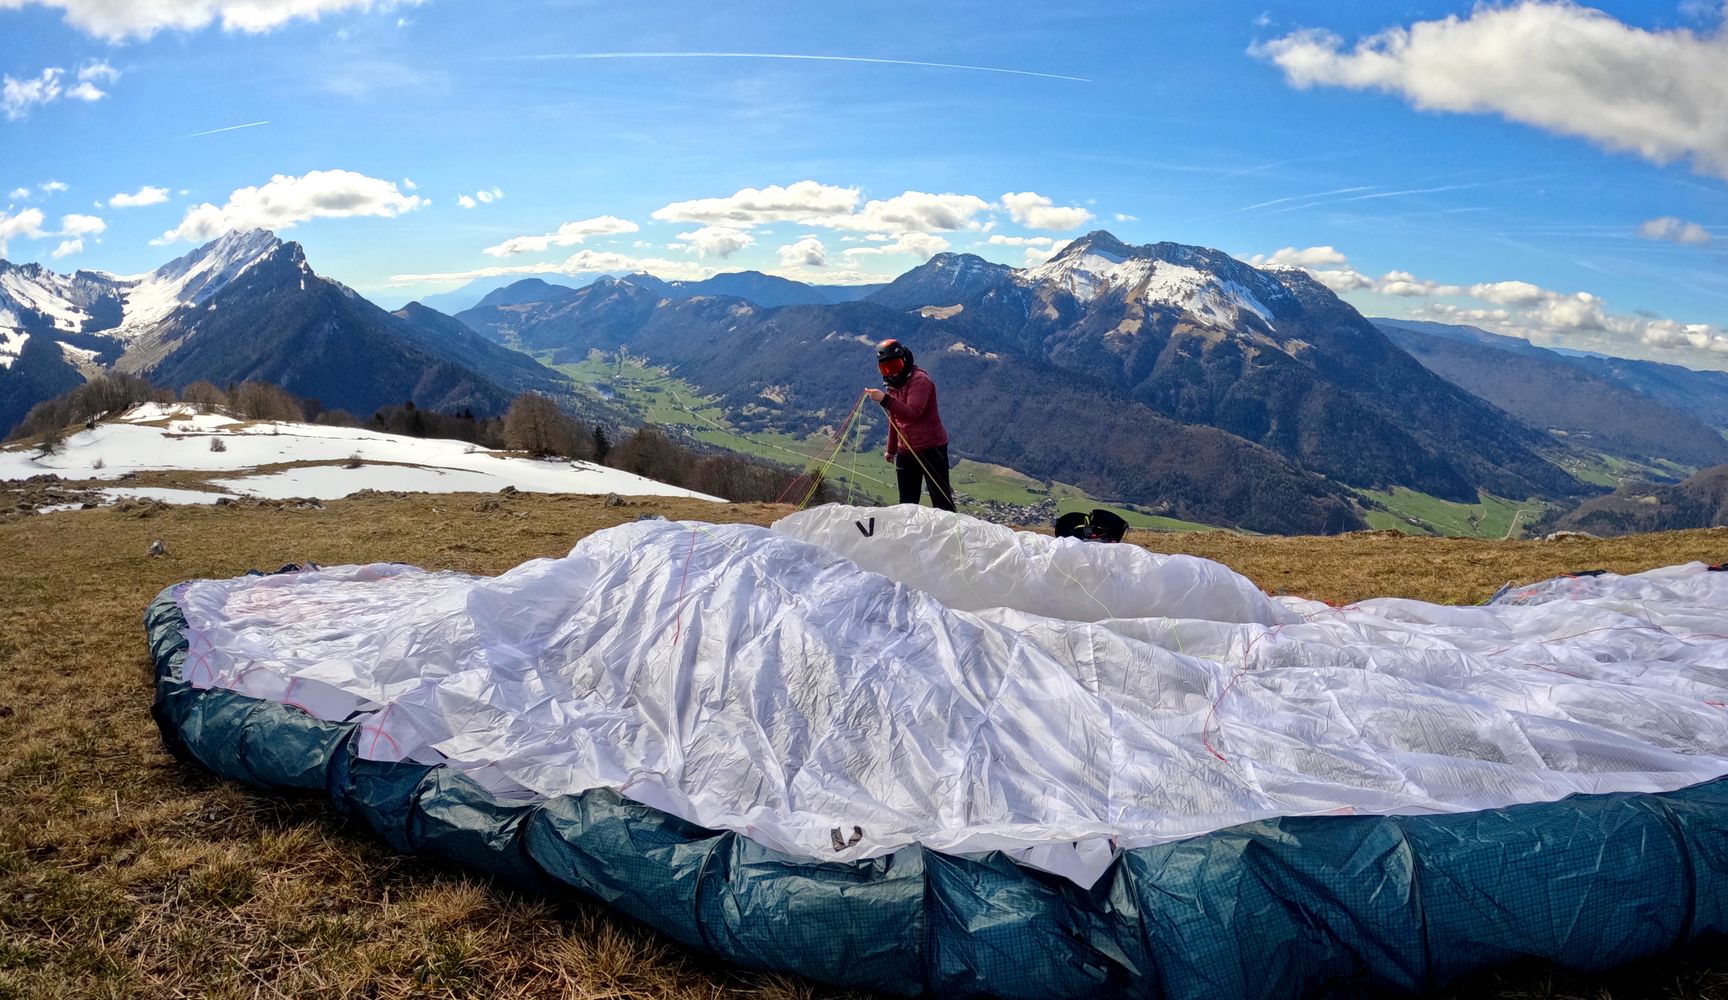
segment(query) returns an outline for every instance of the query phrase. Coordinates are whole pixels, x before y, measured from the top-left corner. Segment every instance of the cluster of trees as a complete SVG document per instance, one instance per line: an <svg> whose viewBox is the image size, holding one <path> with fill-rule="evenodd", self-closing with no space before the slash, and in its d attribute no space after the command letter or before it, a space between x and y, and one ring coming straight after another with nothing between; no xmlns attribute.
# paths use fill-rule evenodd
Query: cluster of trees
<svg viewBox="0 0 1728 1000"><path fill-rule="evenodd" d="M38 439L44 453L51 453L60 447L66 428L121 412L137 404L148 402L172 402L176 398L172 390L158 389L145 379L122 373L99 376L56 397L32 406L8 440Z"/></svg>
<svg viewBox="0 0 1728 1000"><path fill-rule="evenodd" d="M661 429L646 425L619 442L608 457L606 465L673 485L733 501L750 502L773 502L793 495L800 499L811 490L809 478L803 478L791 489L800 474L784 466L729 453L701 453L671 440ZM836 502L841 496L832 482L819 482L811 496L811 503Z"/></svg>
<svg viewBox="0 0 1728 1000"><path fill-rule="evenodd" d="M454 413L444 413L417 407L411 400L402 404L383 407L376 411L366 423L368 429L405 436L467 441L488 449L504 448L503 421L498 417L478 418L469 407Z"/></svg>
<svg viewBox="0 0 1728 1000"><path fill-rule="evenodd" d="M34 406L10 439L36 441L46 454L58 450L67 428L112 416L142 402L185 402L206 413L220 411L245 420L305 422L357 427L414 437L464 440L483 448L524 452L532 456L599 463L674 485L734 501L775 501L798 474L793 469L731 453L704 452L675 441L652 425L636 430L615 443L605 429L574 417L549 396L529 391L516 397L502 418L477 418L470 408L449 415L419 408L411 401L377 410L364 424L347 411L326 409L318 400L302 398L268 382L246 382L222 388L205 381L191 382L179 392L157 387L141 377L119 373L100 376L60 396ZM812 502L827 502L838 498L832 486L820 484ZM809 489L807 482L795 491L800 497Z"/></svg>

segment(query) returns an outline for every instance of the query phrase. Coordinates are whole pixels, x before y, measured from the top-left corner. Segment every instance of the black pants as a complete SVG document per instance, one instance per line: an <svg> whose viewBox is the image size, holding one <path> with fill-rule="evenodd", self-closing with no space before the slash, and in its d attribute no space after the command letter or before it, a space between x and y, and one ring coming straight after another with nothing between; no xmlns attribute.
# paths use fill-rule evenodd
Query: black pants
<svg viewBox="0 0 1728 1000"><path fill-rule="evenodd" d="M903 451L896 454L896 468L900 504L918 504L927 481L933 507L953 512L955 508L949 474L948 448L945 444L915 453Z"/></svg>

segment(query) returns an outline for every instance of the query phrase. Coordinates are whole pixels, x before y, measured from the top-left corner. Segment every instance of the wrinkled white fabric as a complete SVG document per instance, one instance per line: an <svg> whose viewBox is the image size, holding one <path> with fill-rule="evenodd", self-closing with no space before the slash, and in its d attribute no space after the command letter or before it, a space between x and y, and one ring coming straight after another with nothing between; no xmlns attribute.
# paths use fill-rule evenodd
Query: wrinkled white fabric
<svg viewBox="0 0 1728 1000"><path fill-rule="evenodd" d="M1300 620L1301 616L1278 606L1252 582L1219 563L1191 556L1153 554L1137 546L1055 538L914 505L879 508L825 505L796 513L773 524L775 529L840 554L862 568L900 581L934 596L950 609L965 611L1010 608L1080 622L1153 616L1270 624Z"/></svg>
<svg viewBox="0 0 1728 1000"><path fill-rule="evenodd" d="M359 752L374 759L449 762L503 795L550 796L604 786L708 827L734 830L794 855L843 859L877 855L915 841L951 853L999 848L1089 885L1118 848L1168 841L1271 815L1474 810L1583 792L1672 790L1728 772L1728 577L1695 563L1632 576L1562 580L1510 593L1502 603L1467 609L1385 598L1338 609L1266 597L1227 567L1195 559L1007 531L943 511L822 508L763 527L643 521L588 536L564 558L534 560L493 579L383 565L191 583L178 595L189 624L188 680L298 705L319 718L360 720Z"/></svg>

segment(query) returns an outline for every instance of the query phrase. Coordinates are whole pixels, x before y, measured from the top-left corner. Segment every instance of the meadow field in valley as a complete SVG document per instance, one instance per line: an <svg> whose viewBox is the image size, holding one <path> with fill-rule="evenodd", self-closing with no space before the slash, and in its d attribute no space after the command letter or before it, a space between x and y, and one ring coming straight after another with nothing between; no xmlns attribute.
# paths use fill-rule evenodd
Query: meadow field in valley
<svg viewBox="0 0 1728 1000"><path fill-rule="evenodd" d="M0 530L0 774L0 997L797 997L837 995L824 986L719 966L586 900L524 896L442 864L395 854L318 798L256 792L177 761L163 749L149 713L153 687L140 618L147 602L169 583L310 561L324 565L388 560L491 575L533 557L563 554L585 534L647 515L768 524L790 508L657 497L608 506L604 498L534 494L370 495L313 505L254 499L221 506L166 506L138 501L100 509L9 515ZM1131 542L1221 560L1270 590L1342 603L1387 594L1448 603L1477 603L1503 585L1589 569L1629 572L1685 561L1728 561L1728 529L1602 540L1497 541L1413 537L1380 531L1333 537L1260 537L1220 532L1135 533ZM1452 987L1453 997L1728 997L1728 960L1692 955L1642 965L1605 979L1518 968ZM146 555L155 540L167 554Z"/></svg>

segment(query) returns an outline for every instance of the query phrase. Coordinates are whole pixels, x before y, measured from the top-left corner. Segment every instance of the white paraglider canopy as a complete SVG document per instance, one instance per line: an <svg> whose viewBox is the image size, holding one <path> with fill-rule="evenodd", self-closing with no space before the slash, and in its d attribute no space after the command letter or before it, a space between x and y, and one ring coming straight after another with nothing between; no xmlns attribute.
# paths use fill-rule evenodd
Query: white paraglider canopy
<svg viewBox="0 0 1728 1000"><path fill-rule="evenodd" d="M824 506L788 517L770 528L649 520L592 534L559 559L539 559L492 578L377 564L187 584L177 596L188 623L187 681L296 705L322 720L360 719L359 753L373 759L448 763L505 797L549 797L603 786L707 827L732 830L792 855L835 859L875 856L914 842L955 854L996 849L1090 885L1117 849L1159 843L1281 814L1460 812L1597 791L1668 791L1728 773L1728 576L1695 563L1636 575L1554 580L1469 609L1382 598L1341 608L1264 594L1243 576L1209 560L1026 533L931 509Z"/></svg>

